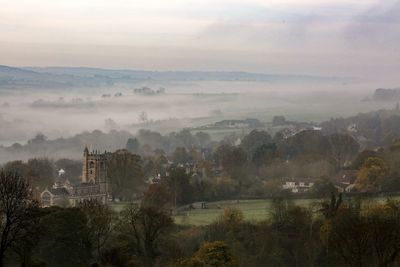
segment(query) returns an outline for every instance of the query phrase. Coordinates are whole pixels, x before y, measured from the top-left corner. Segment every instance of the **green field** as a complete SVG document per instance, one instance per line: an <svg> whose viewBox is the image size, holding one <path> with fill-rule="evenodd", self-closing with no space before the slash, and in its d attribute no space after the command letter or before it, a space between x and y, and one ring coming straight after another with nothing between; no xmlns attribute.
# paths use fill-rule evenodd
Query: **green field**
<svg viewBox="0 0 400 267"><path fill-rule="evenodd" d="M211 223L215 221L218 217L222 215L224 208L230 207L238 209L242 211L244 216L245 220L252 221L259 221L267 219L269 216L269 208L271 204L271 200L267 200L238 200L222 201L207 203L207 209L191 209L193 210L179 212L175 217L175 222L179 224L198 225L206 225ZM294 204L301 206L307 207L311 204L318 201L314 199L297 199L299 200L294 200Z"/></svg>
<svg viewBox="0 0 400 267"><path fill-rule="evenodd" d="M212 223L222 215L224 208L230 207L240 209L243 213L245 220L250 221L261 221L269 218L270 214L269 210L271 203L271 199L262 199L258 200L230 200L213 202L207 203L207 209L192 209L185 211L183 210L178 212L174 217L176 224L195 225L206 225ZM316 199L293 199L293 204L304 207L310 207L314 204L316 204L322 200ZM122 210L128 203L114 203L109 205L113 208L112 209L118 212ZM386 197L375 197L366 199L364 203L372 202L374 203L384 201L388 198ZM400 201L400 196L392 197L392 199Z"/></svg>
<svg viewBox="0 0 400 267"><path fill-rule="evenodd" d="M231 207L236 208L242 211L244 216L246 220L253 221L260 221L268 218L269 214L269 207L271 203L271 200L267 200L236 200L220 201L207 203L207 209L193 209L186 211L181 211L177 213L174 217L176 223L180 224L197 225L206 225L211 223L215 221L223 212L224 208ZM306 207L310 204L319 201L312 199L297 199L299 200L294 200L294 204ZM110 205L114 211L120 212L128 203L114 203Z"/></svg>

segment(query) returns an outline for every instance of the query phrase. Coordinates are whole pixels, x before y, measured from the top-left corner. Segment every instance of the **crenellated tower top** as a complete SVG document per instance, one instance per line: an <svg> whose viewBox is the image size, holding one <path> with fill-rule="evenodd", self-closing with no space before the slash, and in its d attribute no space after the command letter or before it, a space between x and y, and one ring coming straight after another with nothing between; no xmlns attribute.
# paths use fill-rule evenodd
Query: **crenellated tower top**
<svg viewBox="0 0 400 267"><path fill-rule="evenodd" d="M94 183L92 184L102 183L106 181L107 171L107 152L101 153L97 150L89 151L87 147L85 147L83 160L82 177L81 182L84 183Z"/></svg>

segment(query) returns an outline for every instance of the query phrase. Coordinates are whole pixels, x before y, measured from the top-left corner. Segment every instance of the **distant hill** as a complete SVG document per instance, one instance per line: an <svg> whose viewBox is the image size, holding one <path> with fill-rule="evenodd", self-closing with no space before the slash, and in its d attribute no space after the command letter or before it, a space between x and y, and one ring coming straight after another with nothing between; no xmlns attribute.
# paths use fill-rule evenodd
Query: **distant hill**
<svg viewBox="0 0 400 267"><path fill-rule="evenodd" d="M46 89L90 87L109 86L117 84L134 84L145 81L244 81L277 82L342 82L351 78L330 77L299 75L292 75L270 74L242 72L204 71L154 71L132 70L120 70L78 67L29 67L19 68L4 66L0 66L0 89L27 88L41 88Z"/></svg>
<svg viewBox="0 0 400 267"><path fill-rule="evenodd" d="M376 89L372 98L373 100L378 101L399 101L400 99L400 88L388 89L383 88L380 88Z"/></svg>
<svg viewBox="0 0 400 267"><path fill-rule="evenodd" d="M51 89L63 88L86 87L91 87L105 85L110 85L109 79L97 77L88 78L86 77L76 75L51 73L35 71L33 69L25 68L18 68L1 65L0 68L0 89L28 89L32 88Z"/></svg>
<svg viewBox="0 0 400 267"><path fill-rule="evenodd" d="M400 138L400 111L398 107L391 109L385 109L364 113L360 113L354 116L343 118L333 118L330 120L321 123L322 131L326 136L334 133L348 133L355 137L357 140L368 148L373 149L381 146L385 147L393 143L394 140Z"/></svg>

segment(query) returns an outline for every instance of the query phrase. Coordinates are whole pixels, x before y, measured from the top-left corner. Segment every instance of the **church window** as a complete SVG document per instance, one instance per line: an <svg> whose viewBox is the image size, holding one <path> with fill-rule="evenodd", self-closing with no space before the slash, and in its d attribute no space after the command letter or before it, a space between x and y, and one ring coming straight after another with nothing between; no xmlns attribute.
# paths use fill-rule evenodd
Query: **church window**
<svg viewBox="0 0 400 267"><path fill-rule="evenodd" d="M45 192L42 196L42 205L45 206L50 206L51 200L51 198L50 194L46 192L46 194Z"/></svg>

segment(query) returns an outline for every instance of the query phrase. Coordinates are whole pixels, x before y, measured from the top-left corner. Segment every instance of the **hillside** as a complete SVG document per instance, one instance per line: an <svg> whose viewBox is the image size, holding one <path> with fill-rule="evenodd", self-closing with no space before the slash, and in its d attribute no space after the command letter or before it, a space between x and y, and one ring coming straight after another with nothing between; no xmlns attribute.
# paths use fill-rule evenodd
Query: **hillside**
<svg viewBox="0 0 400 267"><path fill-rule="evenodd" d="M301 75L265 74L262 73L210 71L156 71L134 70L120 70L78 67L47 67L43 68L37 67L29 67L19 68L4 66L0 66L0 89L6 89L19 88L23 89L30 88L50 88L54 89L61 88L69 88L90 87L111 86L116 84L129 85L145 81L245 81L266 82L279 83L283 82L287 83L300 82L316 83L321 82L342 82L351 78L328 77Z"/></svg>

